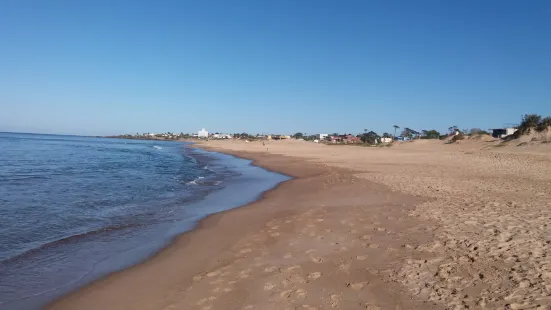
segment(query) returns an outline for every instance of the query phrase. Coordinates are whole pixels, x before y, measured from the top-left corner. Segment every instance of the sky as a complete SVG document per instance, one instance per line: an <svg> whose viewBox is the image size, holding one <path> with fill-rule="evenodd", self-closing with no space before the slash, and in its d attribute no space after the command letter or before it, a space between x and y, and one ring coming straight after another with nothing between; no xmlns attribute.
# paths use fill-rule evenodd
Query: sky
<svg viewBox="0 0 551 310"><path fill-rule="evenodd" d="M76 1L70 0L1 0L0 5L0 131L98 135L143 132L194 132L203 127L215 132L284 133L363 132L365 128L380 133L393 131L393 126L444 131L455 125L461 128L497 128L520 122L521 115L528 113L551 115L551 0L500 0L346 1L312 0L215 1L117 0Z"/></svg>

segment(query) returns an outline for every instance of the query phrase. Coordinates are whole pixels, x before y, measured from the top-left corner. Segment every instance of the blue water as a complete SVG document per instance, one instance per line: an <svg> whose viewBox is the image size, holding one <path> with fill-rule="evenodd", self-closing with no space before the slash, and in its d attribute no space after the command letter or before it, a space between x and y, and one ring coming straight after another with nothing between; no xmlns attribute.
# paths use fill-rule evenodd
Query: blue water
<svg viewBox="0 0 551 310"><path fill-rule="evenodd" d="M193 228L196 223L207 215L236 207L255 200L262 192L289 178L251 165L249 161L222 154L191 149L187 144L178 142L125 140L69 136L0 133L0 309L38 309L46 303L99 277L140 262L160 249L178 234Z"/></svg>

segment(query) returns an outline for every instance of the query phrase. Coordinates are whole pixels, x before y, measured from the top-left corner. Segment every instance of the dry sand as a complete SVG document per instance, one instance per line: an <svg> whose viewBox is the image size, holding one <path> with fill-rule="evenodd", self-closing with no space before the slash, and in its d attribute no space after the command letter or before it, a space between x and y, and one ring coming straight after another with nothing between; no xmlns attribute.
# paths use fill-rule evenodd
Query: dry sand
<svg viewBox="0 0 551 310"><path fill-rule="evenodd" d="M263 146L261 142L223 141L208 141L204 147L253 159L261 166L297 177L264 195L263 199L244 207L212 216L202 222L200 228L179 238L173 245L145 263L95 282L91 285L52 304L49 309L368 309L548 309L551 304L551 259L547 256L551 246L551 157L548 146L539 146L535 149L506 147L494 148L495 142L483 140L446 145L438 141L417 141L387 148L320 145L302 141L273 141Z"/></svg>

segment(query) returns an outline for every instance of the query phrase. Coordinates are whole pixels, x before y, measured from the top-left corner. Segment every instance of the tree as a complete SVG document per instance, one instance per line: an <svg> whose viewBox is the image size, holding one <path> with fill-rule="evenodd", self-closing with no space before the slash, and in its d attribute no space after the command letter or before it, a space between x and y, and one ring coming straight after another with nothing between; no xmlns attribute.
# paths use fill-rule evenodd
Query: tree
<svg viewBox="0 0 551 310"><path fill-rule="evenodd" d="M454 134L457 130L458 132L458 126L454 125L455 126L450 126L448 129L448 130L450 134Z"/></svg>
<svg viewBox="0 0 551 310"><path fill-rule="evenodd" d="M376 144L380 137L378 134L372 131L368 132L363 132L365 133L361 135L360 138L362 142L372 144Z"/></svg>
<svg viewBox="0 0 551 310"><path fill-rule="evenodd" d="M420 138L427 139L439 139L440 135L441 134L437 131L433 129L431 130L422 130L422 137Z"/></svg>
<svg viewBox="0 0 551 310"><path fill-rule="evenodd" d="M402 137L408 137L410 139L414 138L415 136L419 136L420 134L420 133L412 129L405 127L401 134Z"/></svg>
<svg viewBox="0 0 551 310"><path fill-rule="evenodd" d="M471 130L470 128L470 132L469 130L471 136L478 135L488 135L490 134L486 131L479 128L472 128Z"/></svg>
<svg viewBox="0 0 551 310"><path fill-rule="evenodd" d="M382 137L385 138L392 138L392 135L386 132L384 133L383 133Z"/></svg>
<svg viewBox="0 0 551 310"><path fill-rule="evenodd" d="M293 138L298 139L302 139L304 138L304 134L300 132L298 132L294 134L293 137Z"/></svg>
<svg viewBox="0 0 551 310"><path fill-rule="evenodd" d="M400 127L396 125L393 125L394 131L394 137L396 137L396 130L399 129L400 129Z"/></svg>

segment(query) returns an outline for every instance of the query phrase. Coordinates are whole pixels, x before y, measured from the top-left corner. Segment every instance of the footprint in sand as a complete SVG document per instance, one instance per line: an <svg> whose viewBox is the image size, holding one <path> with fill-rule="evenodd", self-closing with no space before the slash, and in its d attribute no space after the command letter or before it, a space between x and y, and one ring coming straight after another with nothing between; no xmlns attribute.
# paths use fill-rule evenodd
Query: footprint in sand
<svg viewBox="0 0 551 310"><path fill-rule="evenodd" d="M339 265L338 270L345 273L349 273L350 265L352 264L348 263L344 263L344 264Z"/></svg>
<svg viewBox="0 0 551 310"><path fill-rule="evenodd" d="M208 278L209 277L213 277L218 275L219 273L220 275L220 271L213 271L215 272L211 272L207 273Z"/></svg>
<svg viewBox="0 0 551 310"><path fill-rule="evenodd" d="M302 289L298 289L296 292L296 297L299 299L306 299L307 297L307 293L306 291Z"/></svg>
<svg viewBox="0 0 551 310"><path fill-rule="evenodd" d="M200 306L209 301L208 300L207 298L203 298L199 300L196 304L196 305Z"/></svg>
<svg viewBox="0 0 551 310"><path fill-rule="evenodd" d="M276 271L278 268L275 266L269 266L271 267L266 267L264 270L264 272L268 272L267 273Z"/></svg>
<svg viewBox="0 0 551 310"><path fill-rule="evenodd" d="M269 291L273 289L275 286L274 284L270 283L265 283L264 288L265 291Z"/></svg>
<svg viewBox="0 0 551 310"><path fill-rule="evenodd" d="M329 299L329 303L333 308L338 307L342 299L342 297L338 295L334 294L332 294Z"/></svg>
<svg viewBox="0 0 551 310"><path fill-rule="evenodd" d="M211 291L212 293L216 293L220 292L221 289L217 287L217 288L212 289Z"/></svg>
<svg viewBox="0 0 551 310"><path fill-rule="evenodd" d="M248 248L244 249L243 249L238 253L240 254L244 254L251 253L252 251L252 249Z"/></svg>
<svg viewBox="0 0 551 310"><path fill-rule="evenodd" d="M364 288L367 283L368 282L359 282L355 283L348 283L347 286L348 287L353 289L357 291L358 291Z"/></svg>
<svg viewBox="0 0 551 310"><path fill-rule="evenodd" d="M321 277L322 273L320 272L313 272L308 274L308 278L312 280L315 280Z"/></svg>
<svg viewBox="0 0 551 310"><path fill-rule="evenodd" d="M201 275L197 275L193 277L193 281L197 282L198 281L202 280L203 278L203 276Z"/></svg>
<svg viewBox="0 0 551 310"><path fill-rule="evenodd" d="M287 268L286 267L286 272L292 272L301 270L301 267L298 265L294 265L296 266L291 266Z"/></svg>
<svg viewBox="0 0 551 310"><path fill-rule="evenodd" d="M362 261L367 259L367 256L358 256L355 258L359 261Z"/></svg>
<svg viewBox="0 0 551 310"><path fill-rule="evenodd" d="M221 279L218 279L214 281L208 282L213 285L220 284L224 282L224 279L220 278Z"/></svg>
<svg viewBox="0 0 551 310"><path fill-rule="evenodd" d="M283 298L287 299L291 297L293 290L286 290L280 293L280 297Z"/></svg>
<svg viewBox="0 0 551 310"><path fill-rule="evenodd" d="M302 284L306 283L306 280L304 278L297 274L294 274L290 276L290 281L295 284Z"/></svg>
<svg viewBox="0 0 551 310"><path fill-rule="evenodd" d="M311 257L311 261L313 261L315 263L321 263L323 262L323 258L319 257Z"/></svg>

